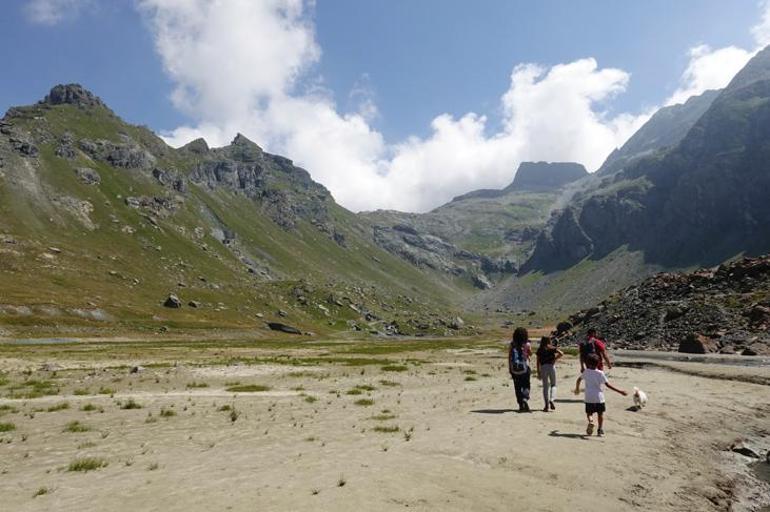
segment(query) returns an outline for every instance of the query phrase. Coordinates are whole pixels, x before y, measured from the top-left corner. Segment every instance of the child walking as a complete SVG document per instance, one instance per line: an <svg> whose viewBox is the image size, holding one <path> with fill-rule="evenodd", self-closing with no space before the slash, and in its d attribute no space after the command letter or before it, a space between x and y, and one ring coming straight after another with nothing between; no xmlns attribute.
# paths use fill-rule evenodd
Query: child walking
<svg viewBox="0 0 770 512"><path fill-rule="evenodd" d="M606 409L603 388L604 385L624 396L628 394L627 392L610 384L606 376L603 371L597 369L599 362L599 356L596 354L589 354L585 359L586 368L578 378L576 382L575 394L580 394L580 382L585 380L585 393L584 398L585 406L585 410L588 422L586 432L588 436L592 435L594 429L593 416L596 413L598 417L598 427L597 436L604 436L603 423L603 415Z"/></svg>
<svg viewBox="0 0 770 512"><path fill-rule="evenodd" d="M556 389L556 376L555 363L563 356L563 352L554 346L550 337L542 337L536 354L537 358L537 377L542 380L543 391L544 407L543 411L555 410L555 406L554 402Z"/></svg>

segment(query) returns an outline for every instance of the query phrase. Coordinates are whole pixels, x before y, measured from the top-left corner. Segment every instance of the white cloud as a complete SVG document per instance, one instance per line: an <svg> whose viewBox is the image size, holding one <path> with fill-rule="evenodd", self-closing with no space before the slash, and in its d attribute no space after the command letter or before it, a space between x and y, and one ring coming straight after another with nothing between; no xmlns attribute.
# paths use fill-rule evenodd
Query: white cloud
<svg viewBox="0 0 770 512"><path fill-rule="evenodd" d="M24 6L24 13L26 17L30 22L39 24L52 26L58 24L63 21L76 18L80 13L83 8L87 7L91 0L29 0Z"/></svg>
<svg viewBox="0 0 770 512"><path fill-rule="evenodd" d="M601 69L593 58L547 68L527 63L513 68L509 90L500 97L504 123L497 132L489 134L486 117L472 112L457 118L445 113L431 121L431 135L389 144L369 123L377 113L371 85L364 76L347 101L354 104L353 112L343 114L323 86L299 92L297 82L321 58L305 5L299 0L268 0L257 2L242 0L144 0L139 4L149 19L164 67L176 85L172 98L175 104L197 120L194 126L181 126L165 136L171 145L180 145L202 135L211 145L225 145L240 131L269 151L289 156L327 187L342 205L355 210L382 208L425 211L474 188L503 186L509 183L518 164L523 160L579 161L594 170L612 149L622 144L648 116L610 115L600 109L605 102L625 89L630 76L620 69Z"/></svg>
<svg viewBox="0 0 770 512"><path fill-rule="evenodd" d="M760 3L760 8L762 12L760 22L751 29L751 33L757 45L761 48L770 44L770 0L765 0Z"/></svg>
<svg viewBox="0 0 770 512"><path fill-rule="evenodd" d="M666 105L670 105L685 102L689 97L698 95L709 89L720 89L725 87L735 75L748 62L755 52L732 46L712 50L708 45L700 45L690 49L690 61L680 81L680 87L666 100Z"/></svg>
<svg viewBox="0 0 770 512"><path fill-rule="evenodd" d="M743 68L754 55L770 43L770 0L764 0L759 3L760 11L760 21L750 29L755 44L754 48L746 49L735 46L730 46L714 49L704 44L697 45L689 50L689 63L680 80L680 87L666 100L665 105L682 103L692 96L698 95L709 89L720 89L726 87L739 70Z"/></svg>

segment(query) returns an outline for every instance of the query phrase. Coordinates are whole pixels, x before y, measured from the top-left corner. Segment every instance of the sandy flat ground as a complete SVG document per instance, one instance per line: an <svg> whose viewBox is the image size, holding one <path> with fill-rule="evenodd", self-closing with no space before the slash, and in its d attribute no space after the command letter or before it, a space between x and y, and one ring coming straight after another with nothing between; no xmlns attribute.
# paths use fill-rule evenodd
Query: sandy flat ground
<svg viewBox="0 0 770 512"><path fill-rule="evenodd" d="M586 437L582 401L570 393L578 370L575 360L564 361L559 368L557 411L543 414L540 384L533 380L532 414L518 414L501 353L494 350L436 350L404 355L406 371L387 371L380 365L350 366L327 364L305 367L271 365L153 367L136 374L91 363L64 365L83 369L21 374L24 359L0 359L8 384L0 388L0 396L8 396L8 388L27 379L54 380L61 394L32 399L1 399L0 423L12 423L16 429L0 435L0 509L18 511L49 510L68 511L371 510L495 511L516 509L533 511L636 510L675 511L750 510L770 495L770 487L752 479L747 459L724 449L734 440L745 436L758 451L770 449L770 387L761 384L674 372L661 367L614 368L609 378L622 388L641 387L651 396L649 406L641 412L629 411L632 399L609 393L605 438ZM81 457L101 457L108 465L90 472L67 471L69 463ZM268 392L232 393L224 389L233 383L270 385ZM64 432L67 423L77 420L91 429L85 432ZM142 409L120 409L132 397ZM47 413L47 409L65 401L69 408ZM346 394L357 386L372 386L358 394ZM114 395L96 394L99 388L111 387ZM161 408L176 412L172 417L160 417ZM748 370L769 377L769 368ZM81 411L86 403L104 411ZM235 422L223 406L239 412ZM355 405L361 399L373 400L373 405ZM731 366L733 376L747 370ZM30 361L28 368L37 368L39 361ZM186 387L194 382L207 388Z"/></svg>

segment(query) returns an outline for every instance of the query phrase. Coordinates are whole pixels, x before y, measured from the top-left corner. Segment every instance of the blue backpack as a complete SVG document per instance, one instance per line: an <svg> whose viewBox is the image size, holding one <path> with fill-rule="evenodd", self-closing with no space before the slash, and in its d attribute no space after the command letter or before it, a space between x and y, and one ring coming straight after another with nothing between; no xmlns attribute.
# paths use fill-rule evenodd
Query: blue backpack
<svg viewBox="0 0 770 512"><path fill-rule="evenodd" d="M526 373L529 367L527 359L524 355L523 351L523 347L519 348L513 345L511 352L510 359L511 357L510 365L511 373L514 375L521 375Z"/></svg>

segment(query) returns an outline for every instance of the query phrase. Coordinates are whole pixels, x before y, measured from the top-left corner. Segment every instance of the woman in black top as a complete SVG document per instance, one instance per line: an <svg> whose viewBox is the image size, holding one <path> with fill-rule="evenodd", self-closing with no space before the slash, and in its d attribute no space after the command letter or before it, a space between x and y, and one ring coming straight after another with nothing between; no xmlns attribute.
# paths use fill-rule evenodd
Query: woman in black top
<svg viewBox="0 0 770 512"><path fill-rule="evenodd" d="M542 337L536 354L537 358L537 377L542 380L543 389L544 407L543 411L555 410L555 406L554 401L556 389L556 378L555 365L556 361L564 355L562 351L555 347L552 343L550 337Z"/></svg>

